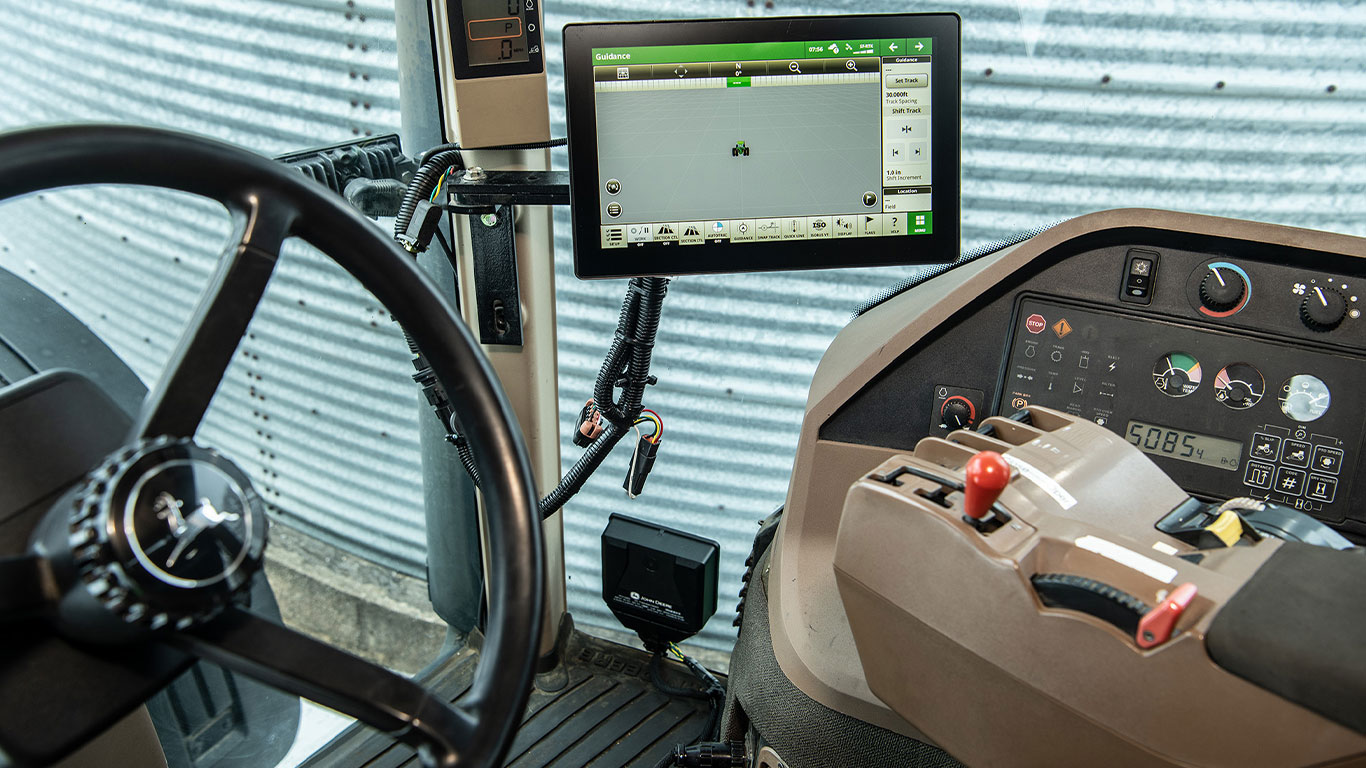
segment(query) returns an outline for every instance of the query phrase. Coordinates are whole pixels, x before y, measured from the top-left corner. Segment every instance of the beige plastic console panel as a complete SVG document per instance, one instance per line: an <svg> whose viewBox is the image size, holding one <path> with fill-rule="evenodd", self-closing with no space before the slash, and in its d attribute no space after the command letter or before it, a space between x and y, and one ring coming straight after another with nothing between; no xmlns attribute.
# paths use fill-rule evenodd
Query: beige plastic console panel
<svg viewBox="0 0 1366 768"><path fill-rule="evenodd" d="M1089 421L1031 406L1032 427L994 416L983 423L996 429L996 437L961 431L919 442L913 456L895 455L850 488L840 524L833 568L864 671L876 697L968 765L1051 766L1307 766L1366 755L1366 738L1221 670L1206 654L1203 637L1215 612L1281 544L1275 540L1206 552L1198 565L1178 557L1194 548L1153 528L1154 520L1187 500L1187 495L1125 439ZM1066 574L1090 578L1157 606L1178 585L1193 583L1199 591L1167 642L1147 650L1111 624L1080 611L1045 608L1029 579L1036 574ZM963 521L962 494L954 491L938 501L923 495L941 490L940 483L905 473L888 483L879 478L905 465L962 483L967 460L983 449L1001 452L1014 469L999 502L1014 520L985 534Z"/></svg>
<svg viewBox="0 0 1366 768"><path fill-rule="evenodd" d="M1351 237L1258 223L1146 209L1124 209L1088 215L1061 224L1028 241L953 270L871 310L849 324L831 344L813 378L784 513L771 558L769 615L775 655L785 675L803 692L827 707L915 738L928 738L875 696L867 683L831 567L845 499L851 485L901 450L818 439L821 426L847 402L897 360L914 349L955 314L1001 284L1007 285L1036 259L1059 246L1097 232L1138 228L1174 233L1221 237L1366 258L1366 241ZM997 707L977 717L1010 719L1024 715L1014 707ZM1155 499L1147 514L1149 523L1165 512ZM906 559L925 549L923 542L896 554ZM1009 699L1009 683L996 688L1002 701ZM1099 637L1116 641L1099 628L1086 626ZM1049 665L1057 659L1042 657L1036 663ZM886 615L890 623L893 612L889 604Z"/></svg>

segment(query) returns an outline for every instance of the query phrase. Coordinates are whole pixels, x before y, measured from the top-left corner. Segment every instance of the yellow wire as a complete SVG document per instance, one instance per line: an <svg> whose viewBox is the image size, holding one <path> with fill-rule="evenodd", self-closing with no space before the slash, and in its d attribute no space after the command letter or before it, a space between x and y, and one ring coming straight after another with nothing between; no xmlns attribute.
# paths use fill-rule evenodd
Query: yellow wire
<svg viewBox="0 0 1366 768"><path fill-rule="evenodd" d="M657 417L642 412L642 413L634 424L638 424L644 421L649 421L655 426L655 433L650 437L653 438L658 437L662 432L662 421Z"/></svg>
<svg viewBox="0 0 1366 768"><path fill-rule="evenodd" d="M449 176L451 169L449 169L439 177L438 182L428 202L434 202L442 188L445 180Z"/></svg>

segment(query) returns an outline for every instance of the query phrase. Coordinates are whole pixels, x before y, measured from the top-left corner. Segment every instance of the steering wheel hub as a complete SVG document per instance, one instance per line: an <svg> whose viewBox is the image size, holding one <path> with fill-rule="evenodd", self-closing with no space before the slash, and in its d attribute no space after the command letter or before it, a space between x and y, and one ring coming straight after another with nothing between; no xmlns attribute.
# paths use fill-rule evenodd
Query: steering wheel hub
<svg viewBox="0 0 1366 768"><path fill-rule="evenodd" d="M218 452L198 446L189 439L164 437L145 441L117 453L91 472L73 505L70 522L73 560L87 593L126 622L156 629L169 625L182 629L209 619L246 590L261 565L268 527L263 503L243 471Z"/></svg>

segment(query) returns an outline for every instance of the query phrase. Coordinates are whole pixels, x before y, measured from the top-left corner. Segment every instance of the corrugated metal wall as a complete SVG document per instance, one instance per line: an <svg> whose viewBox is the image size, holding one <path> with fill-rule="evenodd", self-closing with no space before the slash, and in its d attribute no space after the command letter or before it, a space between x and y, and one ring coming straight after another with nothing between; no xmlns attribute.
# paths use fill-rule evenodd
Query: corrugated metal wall
<svg viewBox="0 0 1366 768"><path fill-rule="evenodd" d="M1088 210L1135 205L1184 209L1366 235L1366 7L1355 3L970 1L956 4L892 2L814 3L680 2L550 2L547 20L553 131L564 135L558 28L571 21L617 18L952 10L964 16L964 246ZM395 129L398 122L392 11L381 3L327 1L4 2L0 11L0 126L69 119L109 119L173 125L222 137L270 153ZM708 647L727 647L731 607L754 522L782 502L809 378L825 346L858 303L907 269L685 278L672 286L655 360L660 383L647 398L667 419L667 437L645 496L629 502L619 488L629 455L621 448L569 509L566 540L571 605L580 623L614 625L598 597L598 537L610 511L649 517L715 537L723 543L721 611L701 640ZM413 402L402 343L353 284L317 258L299 250L277 279L273 297L219 399L207 435L241 457L265 459L252 468L293 522L331 534L361 554L418 573L422 552ZM148 377L173 343L162 297L184 308L212 258L204 207L143 194L77 192L0 209L0 263L27 271L38 285L55 291ZM562 418L567 424L590 388L625 285L619 281L579 283L570 271L567 215L557 217ZM566 460L579 453L565 440Z"/></svg>
<svg viewBox="0 0 1366 768"><path fill-rule="evenodd" d="M37 2L0 2L0 127L73 120L143 123L192 130L272 154L395 130L399 120L392 2L239 0L201 1L64 0ZM418 414L405 343L375 301L341 270L302 243L290 243L259 314L212 407L201 436L238 458L285 520L370 558L421 575L425 548L416 425ZM217 204L174 193L93 188L60 192L0 207L0 265L20 273L61 300L107 341L147 383L157 377L227 235L227 219Z"/></svg>
<svg viewBox="0 0 1366 768"><path fill-rule="evenodd" d="M771 11L731 2L640 4L605 1L550 5L551 48L563 23L608 18L951 10L963 16L963 242L967 248L1023 229L1094 210L1130 206L1173 208L1366 235L1366 6L1329 3L1159 2L790 3L779 0ZM730 638L730 614L755 522L783 501L810 377L829 340L846 321L851 307L908 272L907 268L684 278L672 284L655 360L660 382L646 401L665 416L669 429L645 496L629 502L620 491L626 448L586 488L594 502L578 505L565 524L572 607L580 621L611 624L599 595L597 541L609 512L639 514L713 536L723 543L721 608L703 640L721 646ZM569 261L568 217L560 213L558 227L562 419L568 420L590 386L622 284L575 281ZM562 68L551 69L552 114L563 117Z"/></svg>

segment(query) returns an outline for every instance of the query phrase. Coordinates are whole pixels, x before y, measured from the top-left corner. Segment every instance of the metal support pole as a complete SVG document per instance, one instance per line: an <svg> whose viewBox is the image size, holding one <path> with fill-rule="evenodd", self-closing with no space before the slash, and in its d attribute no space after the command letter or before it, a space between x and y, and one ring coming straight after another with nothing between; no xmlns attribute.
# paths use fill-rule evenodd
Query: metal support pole
<svg viewBox="0 0 1366 768"><path fill-rule="evenodd" d="M474 487L460 462L455 448L445 440L446 431L432 415L430 406L419 395L416 405L420 412L419 420L425 514L428 546L427 561L428 589L435 612L460 636L477 626L483 590L478 509ZM432 53L431 21L427 0L395 0L401 119L401 137L404 151L411 156L443 141L439 91ZM418 260L440 286L450 287L449 299L459 304L459 297L453 268L438 249L431 249ZM449 242L450 222L444 220L441 225Z"/></svg>
<svg viewBox="0 0 1366 768"><path fill-rule="evenodd" d="M559 483L560 471L552 218L549 206L516 207L514 233L523 336L521 346L488 345L484 347L512 404L527 443L539 491L544 493ZM467 538L479 532L459 495L468 485L451 447L427 433L440 425L423 426L423 445L428 527L430 590L439 615L453 623L479 601L468 580L468 564L478 562ZM433 58L432 20L428 0L396 0L403 142L408 154L456 137L454 127L443 124L443 115L457 112L442 108L437 66ZM545 622L539 650L544 660L552 657L566 606L562 519L558 513L544 523L547 580ZM513 107L527 112L518 124L523 133L518 141L550 139L544 74L518 76L507 90L515 95ZM549 169L549 150L500 151L470 149L464 153L467 166L542 172ZM462 316L475 328L478 322L469 222L457 220L454 231L459 257L458 287ZM470 98L461 120L477 130L481 106L486 108L502 86L486 78L467 87ZM443 257L432 256L425 261L445 286L453 283ZM445 90L460 95L463 86Z"/></svg>

